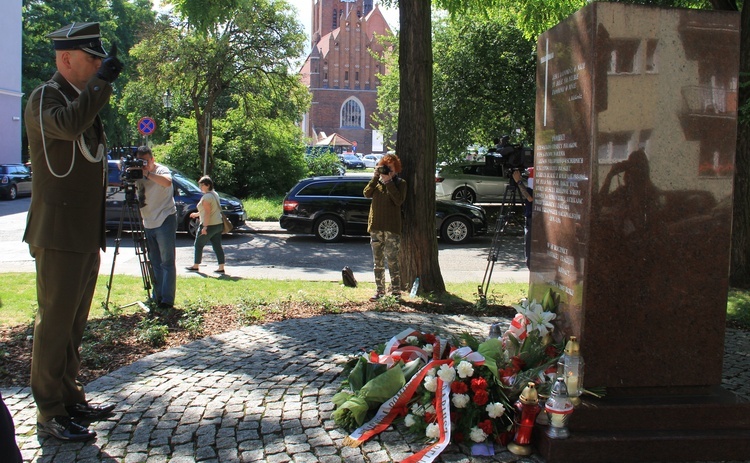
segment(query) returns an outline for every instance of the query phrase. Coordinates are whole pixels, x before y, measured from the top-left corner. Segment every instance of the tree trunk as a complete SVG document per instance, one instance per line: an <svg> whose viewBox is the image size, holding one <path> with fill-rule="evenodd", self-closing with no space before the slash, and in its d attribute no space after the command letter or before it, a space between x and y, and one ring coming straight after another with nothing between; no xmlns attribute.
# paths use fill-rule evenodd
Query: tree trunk
<svg viewBox="0 0 750 463"><path fill-rule="evenodd" d="M737 133L737 147L735 161L733 218L731 247L730 286L742 288L750 288L750 186L750 125L747 115L743 115L738 124ZM740 59L740 84L738 98L738 107L743 108L750 99L750 87L745 86L748 82L748 72L750 72L750 8L746 4L742 9L741 18Z"/></svg>
<svg viewBox="0 0 750 463"><path fill-rule="evenodd" d="M400 88L397 153L402 161L404 178L407 182L408 191L404 207L404 224L400 257L402 280L404 285L410 285L416 277L420 277L420 293L429 292L440 294L445 292L445 285L439 268L437 241L435 226L435 168L437 156L436 137L432 99L433 69L431 25L431 0L410 0L399 2L400 18L399 53Z"/></svg>
<svg viewBox="0 0 750 463"><path fill-rule="evenodd" d="M212 132L209 127L207 128L207 121L210 125L210 120L206 120L206 111L201 111L199 105L194 105L194 109L196 117L196 127L198 138L198 153L202 175L211 175L213 168L213 155L211 147L211 142ZM209 144L208 149L208 153L206 156L206 144Z"/></svg>

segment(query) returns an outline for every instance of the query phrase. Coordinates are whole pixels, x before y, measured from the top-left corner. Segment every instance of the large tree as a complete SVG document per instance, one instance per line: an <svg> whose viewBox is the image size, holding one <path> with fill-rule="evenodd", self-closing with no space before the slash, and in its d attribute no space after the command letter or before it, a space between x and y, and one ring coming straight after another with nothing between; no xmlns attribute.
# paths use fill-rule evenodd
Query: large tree
<svg viewBox="0 0 750 463"><path fill-rule="evenodd" d="M437 157L437 149L432 96L432 81L431 0L408 0L400 3L399 64L400 83L397 152L402 161L408 189L404 210L406 219L402 237L400 260L403 281L409 282L418 276L421 280L420 291L440 293L445 292L445 286L439 267L437 241L435 226L435 195L434 168Z"/></svg>
<svg viewBox="0 0 750 463"><path fill-rule="evenodd" d="M274 101L282 102L300 84L297 76L291 70L291 62L302 53L304 35L288 4L281 0L257 0L205 1L181 0L173 2L182 22L175 24L160 24L145 37L132 51L138 60L139 87L150 96L151 104L156 104L169 88L175 102L189 109L189 114L194 122L200 151L200 164L204 172L212 172L214 165L212 119L224 117L228 109L233 106L234 96L239 96L242 104L251 105L252 95L270 90L277 97Z"/></svg>

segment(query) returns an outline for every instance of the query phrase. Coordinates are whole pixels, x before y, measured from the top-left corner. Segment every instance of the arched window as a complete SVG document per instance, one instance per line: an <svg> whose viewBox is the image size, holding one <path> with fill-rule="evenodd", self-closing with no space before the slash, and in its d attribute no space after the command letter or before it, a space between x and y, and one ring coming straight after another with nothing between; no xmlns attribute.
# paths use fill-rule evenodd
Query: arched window
<svg viewBox="0 0 750 463"><path fill-rule="evenodd" d="M338 27L337 24L337 11L335 10L333 10L333 18L332 26L334 29Z"/></svg>
<svg viewBox="0 0 750 463"><path fill-rule="evenodd" d="M356 97L351 97L343 103L341 110L341 122L340 124L342 128L346 127L351 128L355 127L360 128L364 128L364 108L361 102Z"/></svg>

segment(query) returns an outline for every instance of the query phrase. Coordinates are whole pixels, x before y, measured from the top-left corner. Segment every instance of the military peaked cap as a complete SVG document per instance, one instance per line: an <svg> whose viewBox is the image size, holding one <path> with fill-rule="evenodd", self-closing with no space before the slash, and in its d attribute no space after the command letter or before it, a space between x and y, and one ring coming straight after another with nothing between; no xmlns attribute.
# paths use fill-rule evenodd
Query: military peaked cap
<svg viewBox="0 0 750 463"><path fill-rule="evenodd" d="M98 22L75 22L49 34L46 36L54 41L54 50L68 50L79 49L97 57L104 58L108 56L102 45L101 40L100 26Z"/></svg>

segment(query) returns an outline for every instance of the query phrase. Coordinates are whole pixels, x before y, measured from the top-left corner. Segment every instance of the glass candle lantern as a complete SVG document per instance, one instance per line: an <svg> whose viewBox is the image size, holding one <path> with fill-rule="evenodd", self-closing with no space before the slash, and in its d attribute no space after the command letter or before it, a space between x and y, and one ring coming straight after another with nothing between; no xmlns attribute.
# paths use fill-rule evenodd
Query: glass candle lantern
<svg viewBox="0 0 750 463"><path fill-rule="evenodd" d="M571 414L574 410L574 406L568 395L566 383L564 377L558 377L551 391L551 397L546 401L545 410L549 422L549 426L546 430L546 435L555 439L563 439L569 437L569 431L567 427L567 423Z"/></svg>
<svg viewBox="0 0 750 463"><path fill-rule="evenodd" d="M538 396L534 382L529 382L514 405L516 411L515 426L515 432L513 442L509 443L507 447L509 451L517 455L528 455L532 453L531 442L531 438L534 424L537 416L540 411Z"/></svg>
<svg viewBox="0 0 750 463"><path fill-rule="evenodd" d="M583 391L584 360L580 353L580 346L576 336L571 336L565 347L564 353L558 361L557 376L564 378L569 398L574 405L578 405Z"/></svg>

